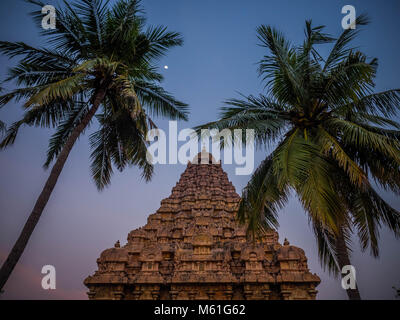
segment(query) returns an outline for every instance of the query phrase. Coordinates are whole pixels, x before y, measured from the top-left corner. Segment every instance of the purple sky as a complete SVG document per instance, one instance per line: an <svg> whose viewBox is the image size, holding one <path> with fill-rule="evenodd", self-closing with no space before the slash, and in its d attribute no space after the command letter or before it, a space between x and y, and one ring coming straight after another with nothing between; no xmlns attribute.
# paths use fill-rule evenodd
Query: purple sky
<svg viewBox="0 0 400 320"><path fill-rule="evenodd" d="M3 298L22 299L87 299L83 279L97 269L96 260L103 249L111 247L118 239L125 245L128 232L146 223L146 217L157 210L162 199L168 196L184 169L182 165L157 166L152 181L146 184L140 178L140 173L135 167L114 175L111 187L99 193L90 178L87 133L74 147L50 200L21 260L6 286ZM178 124L178 130L216 119L222 100L236 96L235 91L257 94L263 89L257 76L255 63L264 55L263 49L256 46L255 27L261 24L272 24L283 30L289 38L298 43L303 40L304 19L312 18L315 24L325 24L332 34L340 33L341 9L348 1L254 1L227 1L148 0L143 2L151 23L164 24L184 34L185 46L173 50L160 62L160 66L169 65L169 70L161 69L166 78L164 87L191 106L190 122ZM45 129L23 128L14 146L0 153L0 264L4 259L17 237L49 173L42 169L49 136L52 131ZM374 22L360 35L357 43L364 52L373 57L378 57L380 64L377 80L377 91L399 87L400 62L398 55L400 48L397 33L400 28L400 1L352 1L358 12L367 12ZM354 243L352 261L356 268L359 286L363 299L393 299L395 294L392 286L400 287L400 268L399 241L383 228L380 241L381 255L379 259L370 258L369 252L361 253L357 239ZM345 299L346 295L338 280L331 277L322 270L318 261L315 239L307 223L307 217L294 197L280 215L280 241L287 237L291 243L304 249L309 259L309 269L321 276L318 299ZM39 37L28 15L29 6L19 1L9 1L0 3L0 40L23 41L33 45L45 45ZM57 289L52 291L41 290L41 267L47 264L55 265L57 273ZM0 111L0 119L9 123L21 115L21 107L11 103ZM248 176L235 176L233 165L223 166L239 194L248 180ZM385 199L396 209L400 209L400 199L390 194L384 194ZM3 79L7 68L12 62L0 56L0 78ZM256 165L269 152L261 149L256 154ZM158 120L159 127L167 129L167 121Z"/></svg>

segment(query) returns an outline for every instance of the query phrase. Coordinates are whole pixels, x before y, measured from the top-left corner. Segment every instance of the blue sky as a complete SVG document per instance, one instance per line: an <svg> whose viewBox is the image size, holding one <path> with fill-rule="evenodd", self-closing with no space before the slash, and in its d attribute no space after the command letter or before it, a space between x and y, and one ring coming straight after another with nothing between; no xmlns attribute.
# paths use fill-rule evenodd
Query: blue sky
<svg viewBox="0 0 400 320"><path fill-rule="evenodd" d="M312 19L315 25L326 25L329 32L337 36L341 31L341 8L348 3L354 5L358 13L367 13L372 20L355 42L366 55L379 59L376 91L399 87L400 61L399 57L400 47L397 33L400 28L400 2L396 0L380 1L300 1L278 0L249 1L225 0L214 1L174 0L144 0L143 5L147 13L149 24L162 24L183 34L185 42L183 47L171 50L170 54L158 63L165 78L164 87L191 106L190 121L177 124L179 129L191 127L215 119L224 99L238 97L237 92L256 94L262 92L263 86L256 72L256 63L267 52L257 44L255 28L263 23L276 26L294 43L302 43L305 19ZM102 250L112 246L118 240L125 243L128 232L144 224L147 216L157 210L162 199L167 197L184 169L183 165L157 166L153 180L146 184L140 179L140 173L135 167L114 175L111 187L99 193L90 179L88 135L80 139L70 156L53 194L21 260L20 264L7 285L5 298L86 298L82 280L96 269L96 260ZM0 263L10 250L28 215L49 173L42 169L49 136L52 131L46 129L24 128L13 147L0 153ZM356 268L361 292L363 298L394 299L393 285L400 287L400 268L399 241L382 228L381 237L381 258L377 260L370 257L369 252L361 253L358 243L354 242L352 261ZM322 278L318 297L322 299L345 299L346 295L339 282L323 271L319 265L314 237L307 223L307 217L294 197L280 215L280 241L287 237L292 244L303 248L306 252L310 269ZM0 2L0 40L23 41L34 46L47 45L39 36L28 14L31 6L17 0ZM41 267L46 264L56 265L58 290L46 292L40 289ZM0 111L0 119L9 123L21 116L21 106L11 103ZM225 165L224 169L240 194L249 177L234 175L234 166ZM0 55L0 79L4 78L7 69L13 62ZM400 209L400 200L389 194L383 195L395 208ZM256 165L267 155L268 150L259 150L256 154ZM166 120L157 119L158 126L165 129L169 126ZM164 64L169 66L168 70L163 69Z"/></svg>

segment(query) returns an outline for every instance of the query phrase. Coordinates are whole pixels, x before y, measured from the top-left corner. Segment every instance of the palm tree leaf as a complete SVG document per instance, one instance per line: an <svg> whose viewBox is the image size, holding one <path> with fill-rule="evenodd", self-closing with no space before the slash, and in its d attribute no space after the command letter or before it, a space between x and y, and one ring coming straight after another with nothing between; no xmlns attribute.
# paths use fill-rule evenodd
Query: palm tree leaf
<svg viewBox="0 0 400 320"><path fill-rule="evenodd" d="M98 130L90 135L90 146L92 150L91 156L91 169L92 177L96 184L98 190L102 190L105 186L109 185L113 171L112 166L111 159L108 146L110 137L111 128L103 123L103 126ZM101 121L101 117L97 119Z"/></svg>
<svg viewBox="0 0 400 320"><path fill-rule="evenodd" d="M99 0L81 0L80 2L76 2L73 4L74 10L73 10L77 15L81 17L82 23L88 35L92 37L91 42L92 44L97 42L97 46L100 47L103 45L104 28L106 24L107 7L109 3L109 0L105 1Z"/></svg>
<svg viewBox="0 0 400 320"><path fill-rule="evenodd" d="M321 126L319 128L319 132L321 144L321 150L326 156L330 156L337 161L340 167L347 173L349 177L351 182L361 188L369 184L367 176L363 170L349 157L343 149L338 141L332 136Z"/></svg>
<svg viewBox="0 0 400 320"><path fill-rule="evenodd" d="M13 58L19 56L24 56L23 61L24 63L35 64L45 64L47 63L50 67L55 64L60 65L71 65L75 64L75 60L71 59L71 57L57 50L51 50L44 48L36 48L29 45L23 42L18 42L0 41L0 52L9 57L9 58Z"/></svg>
<svg viewBox="0 0 400 320"><path fill-rule="evenodd" d="M32 86L34 87L19 88L15 89L10 92L7 93L0 96L0 108L4 107L6 104L13 100L17 102L21 101L20 100L28 98L36 94L45 87L43 86Z"/></svg>
<svg viewBox="0 0 400 320"><path fill-rule="evenodd" d="M138 81L134 83L134 87L137 95L143 106L144 106L148 113L157 116L161 116L168 117L172 119L187 120L188 118L188 106L187 104L177 100L170 94L158 85L151 83L142 81Z"/></svg>
<svg viewBox="0 0 400 320"><path fill-rule="evenodd" d="M341 141L344 146L348 145L369 150L374 150L383 154L391 158L395 161L400 164L400 144L397 140L392 140L380 134L370 131L356 123L337 118L333 118L324 122L324 126L328 132L335 132L340 129L341 135Z"/></svg>
<svg viewBox="0 0 400 320"><path fill-rule="evenodd" d="M24 0L27 2L37 6L39 9L30 13L36 23L42 35L48 38L48 43L53 46L58 50L74 57L75 58L79 58L86 56L89 44L86 31L82 21L67 1L63 1L65 10L57 8L56 28L54 29L43 30L41 26L43 17L42 9L46 4L41 1L35 0Z"/></svg>
<svg viewBox="0 0 400 320"><path fill-rule="evenodd" d="M83 89L83 81L86 75L79 73L72 76L44 86L40 91L30 97L30 99L23 105L27 108L34 105L43 105L48 104L58 99L67 100L74 96Z"/></svg>
<svg viewBox="0 0 400 320"><path fill-rule="evenodd" d="M57 157L61 151L70 135L75 127L81 122L83 118L86 114L88 110L87 103L80 101L75 101L71 110L67 113L63 119L58 125L56 132L50 137L46 160L44 164L44 168L48 168L52 161L57 158Z"/></svg>
<svg viewBox="0 0 400 320"><path fill-rule="evenodd" d="M270 100L266 96L260 95L259 97L249 96L244 100L236 99L230 99L225 102L227 106L221 108L221 116L220 120L208 123L194 128L198 134L204 129L216 129L220 131L227 129L231 131L244 128L254 130L254 136L256 144L260 146L276 140L282 134L287 131L289 115L285 110L284 106L275 101ZM228 134L228 139L221 140L221 148L231 144L234 138L232 134ZM245 143L246 134L237 138Z"/></svg>
<svg viewBox="0 0 400 320"><path fill-rule="evenodd" d="M376 74L377 64L377 60L373 59L368 62L366 56L360 52L350 52L346 59L344 60L329 72L329 73L325 78L325 83L321 91L323 101L334 110L339 106L340 107L348 104L354 101L358 101L362 97L370 94L374 85L372 80Z"/></svg>
<svg viewBox="0 0 400 320"><path fill-rule="evenodd" d="M246 223L248 234L252 234L254 236L257 231L274 228L278 227L277 213L280 208L282 208L287 201L289 191L287 187L280 189L278 188L276 179L273 173L273 167L272 156L268 156L255 171L250 180L243 191L238 213L238 218L241 223Z"/></svg>
<svg viewBox="0 0 400 320"><path fill-rule="evenodd" d="M177 46L183 46L183 38L181 34L177 32L173 32L167 31L167 27L163 26L153 26L148 29L145 34L149 42L149 50L147 56L151 58L159 58L165 55L168 49Z"/></svg>
<svg viewBox="0 0 400 320"><path fill-rule="evenodd" d="M353 222L357 230L362 248L364 250L369 246L371 250L371 254L377 257L379 254L378 242L379 238L379 229L383 223L391 229L394 233L396 237L400 237L400 213L384 201L372 187L368 187L365 191L352 188L349 185L347 195L348 199L349 209L353 216Z"/></svg>
<svg viewBox="0 0 400 320"><path fill-rule="evenodd" d="M272 55L266 56L259 62L259 73L266 82L266 87L270 87L273 95L282 103L289 103L296 104L298 98L303 99L304 92L301 87L301 82L302 76L295 67L297 58L295 50L291 45L279 31L271 27L262 25L257 30L258 38L261 42L261 45L269 49Z"/></svg>
<svg viewBox="0 0 400 320"><path fill-rule="evenodd" d="M5 136L0 145L0 149L2 149L13 144L17 136L20 127L24 125L46 127L57 126L59 123L71 109L76 102L74 101L65 101L56 101L48 105L37 106L30 109L31 110L26 111L22 119L15 122L5 131Z"/></svg>
<svg viewBox="0 0 400 320"><path fill-rule="evenodd" d="M324 270L328 270L329 273L335 276L338 276L340 272L337 260L336 241L335 233L331 232L320 223L314 220L312 224L313 231L317 241L317 245L319 258L322 266Z"/></svg>
<svg viewBox="0 0 400 320"><path fill-rule="evenodd" d="M400 109L400 89L395 89L389 90L383 92L375 93L353 100L351 103L341 106L334 110L334 112L340 115L346 114L350 112L353 113L363 113L364 115L368 114L371 116L379 117L381 114L385 117L391 117L396 116Z"/></svg>
<svg viewBox="0 0 400 320"><path fill-rule="evenodd" d="M358 27L366 25L370 22L368 16L363 14L357 17L355 21L356 29L349 28L344 30L337 40L328 57L326 60L323 70L323 72L328 71L331 69L336 67L338 63L340 63L351 51L355 51L353 47L348 47L349 43L354 40L357 35L361 29Z"/></svg>

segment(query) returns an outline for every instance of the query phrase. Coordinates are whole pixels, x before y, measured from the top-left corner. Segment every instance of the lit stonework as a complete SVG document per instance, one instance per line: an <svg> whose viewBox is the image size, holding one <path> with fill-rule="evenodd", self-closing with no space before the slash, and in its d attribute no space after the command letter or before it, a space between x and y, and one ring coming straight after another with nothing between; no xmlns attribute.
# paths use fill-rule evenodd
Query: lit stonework
<svg viewBox="0 0 400 320"><path fill-rule="evenodd" d="M219 163L215 164L209 153L202 152L187 167L176 186L172 190L171 196L161 201L161 206L156 213L149 215L147 225L129 232L127 245L121 247L118 241L113 248L103 251L98 260L98 269L93 276L86 278L84 282L89 289L88 295L90 299L274 299L315 299L317 292L314 288L321 282L318 276L309 272L307 265L307 259L302 249L292 246L285 240L284 245L278 244L278 232L270 231L255 243L246 239L246 230L236 222L235 216L240 198Z"/></svg>

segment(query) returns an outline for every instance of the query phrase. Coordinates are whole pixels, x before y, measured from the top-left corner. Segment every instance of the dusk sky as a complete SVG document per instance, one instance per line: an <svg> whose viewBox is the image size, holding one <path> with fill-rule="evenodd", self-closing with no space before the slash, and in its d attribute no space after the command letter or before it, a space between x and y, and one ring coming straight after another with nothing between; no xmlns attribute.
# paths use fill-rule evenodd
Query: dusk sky
<svg viewBox="0 0 400 320"><path fill-rule="evenodd" d="M341 31L341 8L347 4L354 5L358 14L367 13L373 21L362 32L355 42L366 55L379 58L376 92L400 87L400 45L398 33L400 29L400 0L375 1L253 0L246 1L232 0L143 0L149 24L164 24L171 30L182 32L185 42L183 47L175 48L158 63L165 78L163 86L177 97L190 105L189 122L178 122L178 131L217 119L223 100L238 96L237 91L246 94L257 94L263 91L263 84L258 76L256 63L268 51L257 45L256 27L262 24L277 26L294 43L301 44L305 19L312 19L315 25L326 25L328 32L337 36ZM124 246L129 231L145 224L147 216L157 210L162 199L167 197L184 169L183 165L157 165L152 181L146 184L140 177L140 171L135 168L115 173L110 187L99 193L90 177L88 135L96 129L95 123L78 142L71 153L53 193L20 261L5 287L5 292L0 298L17 299L87 299L83 280L97 269L96 260L104 249L112 247L118 239ZM0 264L4 261L20 232L49 174L43 167L49 138L53 130L24 127L13 146L0 152ZM400 287L400 241L384 228L381 231L380 245L381 253L379 259L372 258L367 250L362 253L357 238L353 243L352 263L356 268L358 285L363 299L395 299L393 286ZM293 196L289 203L280 213L280 243L286 237L291 244L303 248L306 253L310 270L321 277L317 299L347 299L346 291L341 288L339 279L335 279L322 269L318 259L316 241L300 203ZM47 46L29 16L32 6L17 0L2 0L0 4L0 40L23 41L34 46ZM57 289L45 291L41 287L41 267L48 264L56 266ZM21 105L11 103L0 110L0 119L8 124L18 119L22 113ZM234 165L222 165L240 195L250 176L236 176ZM15 61L0 55L0 80L4 80L7 70ZM400 211L400 199L392 194L382 193L383 197L396 209ZM256 167L268 153L268 148L256 151ZM157 125L167 131L167 120L157 119ZM14 84L6 84L5 89L12 89ZM46 0L50 5L56 2Z"/></svg>

